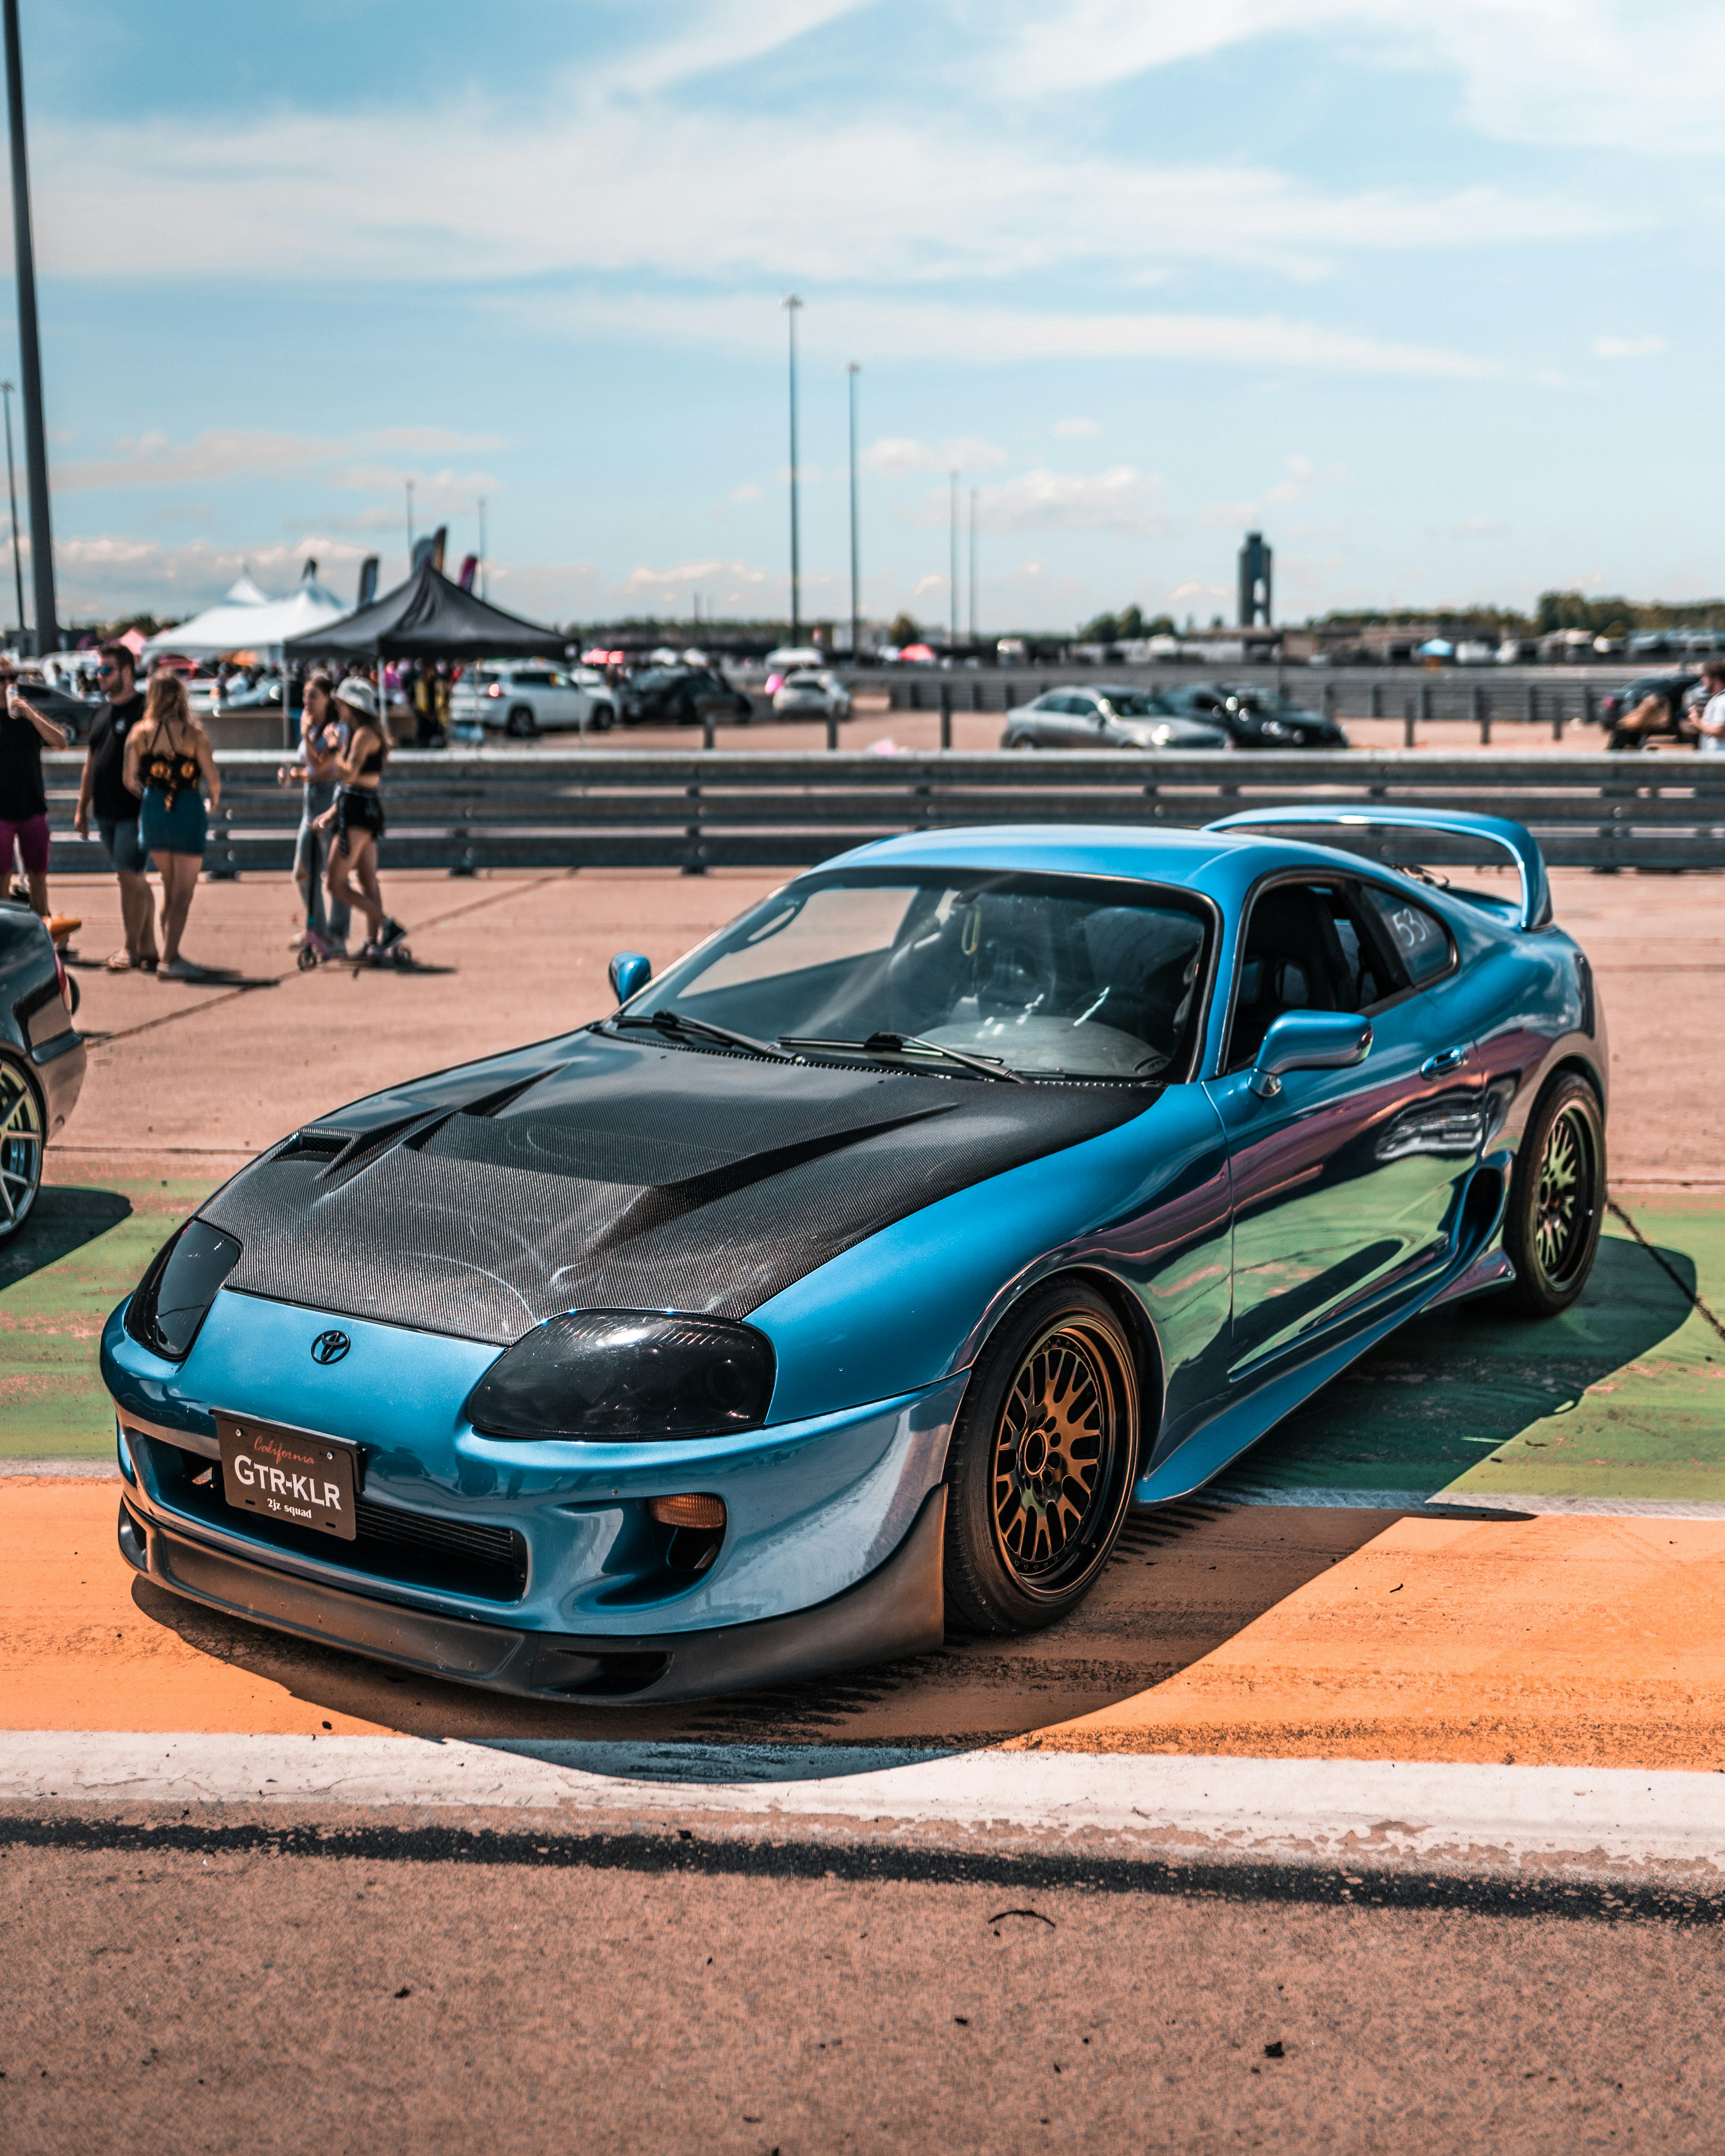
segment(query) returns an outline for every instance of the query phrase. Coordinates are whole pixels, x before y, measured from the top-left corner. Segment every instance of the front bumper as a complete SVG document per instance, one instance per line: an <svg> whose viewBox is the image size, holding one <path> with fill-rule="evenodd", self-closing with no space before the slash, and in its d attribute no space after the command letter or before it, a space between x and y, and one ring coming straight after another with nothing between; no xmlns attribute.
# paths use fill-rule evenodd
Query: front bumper
<svg viewBox="0 0 1725 2156"><path fill-rule="evenodd" d="M346 1591L213 1548L121 1502L118 1537L121 1553L135 1568L182 1597L271 1628L414 1671L505 1693L574 1702L647 1703L690 1700L774 1685L927 1650L942 1641L944 1486L929 1491L906 1536L886 1561L856 1585L818 1606L761 1621L695 1632L596 1635L539 1633L424 1610Z"/></svg>

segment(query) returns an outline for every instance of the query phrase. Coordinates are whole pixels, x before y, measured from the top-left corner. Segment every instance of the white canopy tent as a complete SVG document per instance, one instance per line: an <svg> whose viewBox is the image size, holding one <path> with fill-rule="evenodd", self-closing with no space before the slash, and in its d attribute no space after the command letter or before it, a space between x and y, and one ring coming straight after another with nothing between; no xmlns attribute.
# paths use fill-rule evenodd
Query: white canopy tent
<svg viewBox="0 0 1725 2156"><path fill-rule="evenodd" d="M244 650L279 662L285 641L322 629L348 614L352 609L308 574L290 598L274 600L261 593L247 573L232 589L223 602L185 622L158 633L144 642L139 659L146 669L154 657L168 653L197 659ZM249 588L259 595L254 598L239 596Z"/></svg>

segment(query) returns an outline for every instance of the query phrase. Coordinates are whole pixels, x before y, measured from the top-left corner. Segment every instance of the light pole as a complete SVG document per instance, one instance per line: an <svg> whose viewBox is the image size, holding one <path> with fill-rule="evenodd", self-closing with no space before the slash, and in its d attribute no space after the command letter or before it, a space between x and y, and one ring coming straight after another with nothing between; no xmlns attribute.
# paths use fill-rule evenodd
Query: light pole
<svg viewBox="0 0 1725 2156"><path fill-rule="evenodd" d="M860 587L857 428L857 377L860 370L857 362L847 364L849 398L850 583L851 663L855 665L860 660Z"/></svg>
<svg viewBox="0 0 1725 2156"><path fill-rule="evenodd" d="M412 568L412 560L414 542L413 521L413 481L409 477L405 482L407 548L409 573Z"/></svg>
<svg viewBox="0 0 1725 2156"><path fill-rule="evenodd" d="M26 146L18 0L3 0L19 342L35 604L35 645L38 656L57 649L59 645L43 407L32 228Z"/></svg>
<svg viewBox="0 0 1725 2156"><path fill-rule="evenodd" d="M973 647L977 639L977 603L978 578L977 563L978 490L973 487L969 491L968 609L968 639Z"/></svg>
<svg viewBox="0 0 1725 2156"><path fill-rule="evenodd" d="M956 648L958 638L959 603L958 598L959 547L958 537L958 472L954 469L949 475L949 649Z"/></svg>
<svg viewBox="0 0 1725 2156"><path fill-rule="evenodd" d="M0 399L3 399L12 539L16 589L19 644L22 649L24 630L24 606L10 402L15 386L9 382L0 382Z"/></svg>
<svg viewBox="0 0 1725 2156"><path fill-rule="evenodd" d="M798 396L796 317L803 303L793 293L782 302L788 316L788 380L791 643L793 646L800 643L800 581L798 494Z"/></svg>
<svg viewBox="0 0 1725 2156"><path fill-rule="evenodd" d="M483 599L487 597L487 567L486 504L485 497L478 497L479 540L479 575L480 597Z"/></svg>

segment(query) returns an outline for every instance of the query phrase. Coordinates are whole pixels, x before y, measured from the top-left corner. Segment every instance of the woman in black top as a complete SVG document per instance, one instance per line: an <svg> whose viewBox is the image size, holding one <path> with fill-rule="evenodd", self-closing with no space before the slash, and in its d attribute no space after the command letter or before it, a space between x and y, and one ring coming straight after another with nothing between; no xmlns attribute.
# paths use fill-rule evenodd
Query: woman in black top
<svg viewBox="0 0 1725 2156"><path fill-rule="evenodd" d="M346 903L364 914L370 934L359 955L367 960L382 957L402 942L406 931L384 911L377 880L377 845L386 828L380 794L381 775L389 750L385 723L377 716L376 692L371 682L353 675L337 686L333 697L351 726L347 748L326 768L341 787L334 803L315 820L317 829L335 829L335 840L330 850L326 888L331 901Z"/></svg>

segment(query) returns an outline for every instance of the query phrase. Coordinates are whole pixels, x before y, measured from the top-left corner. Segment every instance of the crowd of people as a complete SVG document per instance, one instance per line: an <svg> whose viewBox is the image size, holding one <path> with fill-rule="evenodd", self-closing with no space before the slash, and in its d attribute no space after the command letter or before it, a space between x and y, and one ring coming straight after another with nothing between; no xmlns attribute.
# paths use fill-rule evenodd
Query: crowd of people
<svg viewBox="0 0 1725 2156"><path fill-rule="evenodd" d="M198 980L204 973L181 948L205 852L208 813L220 805L221 776L207 732L193 710L182 675L158 667L141 690L133 654L123 642L103 644L96 656L96 682L103 699L93 716L73 821L78 836L87 839L93 824L118 883L124 942L105 962L110 972L146 971L167 980ZM345 955L352 911L363 915L367 932L360 957L384 958L405 934L382 904L376 852L386 827L380 786L391 743L374 684L357 674L338 682L317 672L306 683L299 761L281 767L280 782L302 784L302 814L294 867L305 916L295 942L314 942L320 957ZM41 752L68 746L66 728L32 705L11 660L0 656L0 865L9 883L16 859L29 904L61 941L82 923L51 910L48 881L50 833ZM153 867L161 881L159 919L148 874Z"/></svg>

